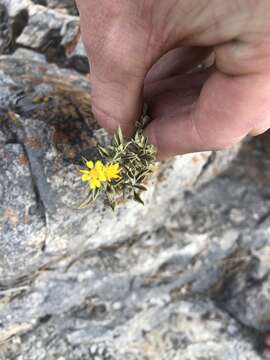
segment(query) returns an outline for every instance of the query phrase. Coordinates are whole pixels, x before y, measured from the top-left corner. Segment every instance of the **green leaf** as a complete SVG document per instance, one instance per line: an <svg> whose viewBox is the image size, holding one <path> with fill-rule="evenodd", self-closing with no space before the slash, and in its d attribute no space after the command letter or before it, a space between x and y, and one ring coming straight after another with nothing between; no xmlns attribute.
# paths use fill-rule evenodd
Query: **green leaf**
<svg viewBox="0 0 270 360"><path fill-rule="evenodd" d="M145 186L138 184L136 184L133 186L141 191L147 191L147 188Z"/></svg>
<svg viewBox="0 0 270 360"><path fill-rule="evenodd" d="M122 131L120 126L119 125L118 132L118 137L120 144L124 144L124 139Z"/></svg>
<svg viewBox="0 0 270 360"><path fill-rule="evenodd" d="M134 200L139 203L143 205L144 205L144 203L139 194L140 193L138 193L135 191L134 190L133 196Z"/></svg>
<svg viewBox="0 0 270 360"><path fill-rule="evenodd" d="M116 206L114 198L110 193L106 193L108 203L112 210L115 210L115 204Z"/></svg>
<svg viewBox="0 0 270 360"><path fill-rule="evenodd" d="M143 181L148 174L149 174L149 170L145 170L141 172L141 174L140 172L136 178L137 182L139 182Z"/></svg>
<svg viewBox="0 0 270 360"><path fill-rule="evenodd" d="M124 166L123 167L124 170L130 178L133 178L134 176L132 172L129 168L130 167Z"/></svg>
<svg viewBox="0 0 270 360"><path fill-rule="evenodd" d="M81 205L80 203L79 209L83 209L89 207L89 206L93 201L92 192L85 200Z"/></svg>
<svg viewBox="0 0 270 360"><path fill-rule="evenodd" d="M117 131L114 135L113 137L112 144L115 147L120 147L122 144L122 149L123 151L124 143L124 139L121 128L119 127Z"/></svg>
<svg viewBox="0 0 270 360"><path fill-rule="evenodd" d="M135 135L134 141L136 142L134 143L139 143L140 141L140 135L138 130Z"/></svg>
<svg viewBox="0 0 270 360"><path fill-rule="evenodd" d="M116 133L113 137L112 142L112 147L117 148L120 144L119 139L117 134Z"/></svg>
<svg viewBox="0 0 270 360"><path fill-rule="evenodd" d="M88 160L84 157L82 155L83 162L86 164Z"/></svg>
<svg viewBox="0 0 270 360"><path fill-rule="evenodd" d="M115 206L116 206L115 202L109 202L109 205L113 211L115 210Z"/></svg>
<svg viewBox="0 0 270 360"><path fill-rule="evenodd" d="M97 198L99 194L100 190L99 189L96 189L92 190L92 198L93 200L91 201L95 201Z"/></svg>
<svg viewBox="0 0 270 360"><path fill-rule="evenodd" d="M98 149L101 155L102 156L108 158L110 158L110 154L108 150L106 148L102 147L99 145L98 144Z"/></svg>

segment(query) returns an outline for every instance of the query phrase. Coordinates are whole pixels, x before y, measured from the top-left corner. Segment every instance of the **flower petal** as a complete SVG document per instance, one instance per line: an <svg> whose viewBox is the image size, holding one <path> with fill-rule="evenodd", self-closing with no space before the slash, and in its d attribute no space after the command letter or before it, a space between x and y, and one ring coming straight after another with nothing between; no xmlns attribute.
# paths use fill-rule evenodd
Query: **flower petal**
<svg viewBox="0 0 270 360"><path fill-rule="evenodd" d="M95 165L95 170L97 174L99 181L103 181L102 182L106 181L105 171L105 167L101 161L97 161Z"/></svg>
<svg viewBox="0 0 270 360"><path fill-rule="evenodd" d="M87 167L91 169L95 166L94 165L93 161L87 161L86 164Z"/></svg>
<svg viewBox="0 0 270 360"><path fill-rule="evenodd" d="M103 169L104 167L103 163L101 161L97 161L95 165L95 167L99 169Z"/></svg>
<svg viewBox="0 0 270 360"><path fill-rule="evenodd" d="M94 178L90 180L90 188L92 189L99 188L101 187L101 183L98 179Z"/></svg>
<svg viewBox="0 0 270 360"><path fill-rule="evenodd" d="M88 174L91 172L88 170L80 169L80 172L83 174Z"/></svg>
<svg viewBox="0 0 270 360"><path fill-rule="evenodd" d="M90 175L89 174L86 174L82 175L81 179L82 177L82 181L89 181L90 177Z"/></svg>

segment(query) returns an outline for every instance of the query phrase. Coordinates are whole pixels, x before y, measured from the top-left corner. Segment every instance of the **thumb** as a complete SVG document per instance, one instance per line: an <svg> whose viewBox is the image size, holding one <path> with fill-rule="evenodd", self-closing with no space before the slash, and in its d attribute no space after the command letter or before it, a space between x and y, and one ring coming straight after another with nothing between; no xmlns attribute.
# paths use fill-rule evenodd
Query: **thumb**
<svg viewBox="0 0 270 360"><path fill-rule="evenodd" d="M149 52L147 31L141 26L134 26L134 20L132 17L135 12L130 9L132 3L128 2L119 9L113 9L113 4L109 1L102 1L98 7L99 13L95 15L94 0L80 1L80 11L82 36L90 59L91 69L91 86L92 108L94 114L102 126L106 128L109 132L113 132L120 126L126 136L131 136L134 130L134 125L140 114L142 103L144 80L151 63L151 57L147 55Z"/></svg>
<svg viewBox="0 0 270 360"><path fill-rule="evenodd" d="M242 139L248 134L258 134L267 130L270 126L270 86L269 84L270 74L265 72L256 74L237 76L229 76L217 71L205 83L198 99L193 101L192 105L180 112L174 116L168 116L164 115L153 120L148 126L145 131L149 141L157 146L159 159L164 159L174 155L192 152L223 149L232 146Z"/></svg>
<svg viewBox="0 0 270 360"><path fill-rule="evenodd" d="M139 117L142 105L143 88L145 73L136 71L130 60L134 51L118 49L114 50L114 54L108 54L108 48L99 54L93 54L91 60L91 90L92 110L99 123L110 132L112 133L120 126L126 136L130 136L133 134L135 122Z"/></svg>

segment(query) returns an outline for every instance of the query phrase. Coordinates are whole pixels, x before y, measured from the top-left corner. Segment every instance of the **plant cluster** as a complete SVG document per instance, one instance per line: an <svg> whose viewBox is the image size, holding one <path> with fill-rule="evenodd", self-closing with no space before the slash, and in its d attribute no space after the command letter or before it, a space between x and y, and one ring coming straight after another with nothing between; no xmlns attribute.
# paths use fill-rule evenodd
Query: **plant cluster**
<svg viewBox="0 0 270 360"><path fill-rule="evenodd" d="M143 115L137 126L137 130L133 138L125 140L120 127L113 137L110 145L106 147L97 146L102 159L95 162L84 159L84 169L80 170L82 177L82 181L87 182L87 196L85 200L81 205L80 208L88 207L92 202L96 200L99 195L104 194L106 203L114 209L118 200L132 199L144 205L141 195L147 188L145 182L153 172L155 166L156 156L156 149L153 145L149 144L147 139L143 133L143 128L149 119L147 116Z"/></svg>

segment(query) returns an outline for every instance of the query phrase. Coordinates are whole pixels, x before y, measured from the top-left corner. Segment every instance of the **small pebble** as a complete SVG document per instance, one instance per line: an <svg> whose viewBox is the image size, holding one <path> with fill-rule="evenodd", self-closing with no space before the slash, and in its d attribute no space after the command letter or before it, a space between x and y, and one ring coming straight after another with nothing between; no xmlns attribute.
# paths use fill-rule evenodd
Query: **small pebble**
<svg viewBox="0 0 270 360"><path fill-rule="evenodd" d="M121 302L117 302L113 304L113 309L116 311L118 311L122 309L123 308L123 304Z"/></svg>
<svg viewBox="0 0 270 360"><path fill-rule="evenodd" d="M98 350L98 354L101 355L103 355L105 353L105 349L104 346L100 346Z"/></svg>
<svg viewBox="0 0 270 360"><path fill-rule="evenodd" d="M231 324L227 327L227 331L230 336L236 336L238 332L238 329L236 325L232 324Z"/></svg>
<svg viewBox="0 0 270 360"><path fill-rule="evenodd" d="M236 224L237 225L238 225L244 222L245 220L245 216L241 210L239 209L234 208L230 210L229 217L232 223Z"/></svg>
<svg viewBox="0 0 270 360"><path fill-rule="evenodd" d="M97 346L98 345L94 344L90 347L90 353L94 355L95 353L96 355L97 350Z"/></svg>

